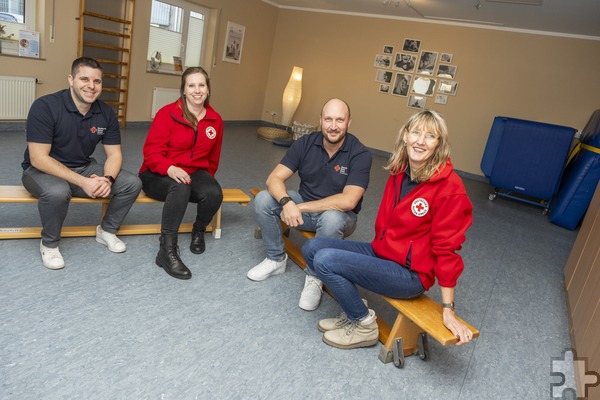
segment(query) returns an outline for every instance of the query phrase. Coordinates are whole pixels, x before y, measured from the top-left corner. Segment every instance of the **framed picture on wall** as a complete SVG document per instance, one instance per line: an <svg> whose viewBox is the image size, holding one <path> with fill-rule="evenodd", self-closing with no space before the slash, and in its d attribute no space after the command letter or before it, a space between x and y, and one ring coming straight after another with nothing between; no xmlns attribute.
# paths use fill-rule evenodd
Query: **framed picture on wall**
<svg viewBox="0 0 600 400"><path fill-rule="evenodd" d="M447 99L449 98L445 95L436 94L434 102L438 104L447 104Z"/></svg>
<svg viewBox="0 0 600 400"><path fill-rule="evenodd" d="M417 76L414 80L412 87L411 93L416 93L414 94L429 96L433 96L435 90L436 80L431 78Z"/></svg>
<svg viewBox="0 0 600 400"><path fill-rule="evenodd" d="M409 72L413 73L416 65L416 55L408 53L396 53L394 63L391 69Z"/></svg>
<svg viewBox="0 0 600 400"><path fill-rule="evenodd" d="M434 68L437 60L438 52L426 51L421 52L421 53L417 69L418 74L430 75L434 75Z"/></svg>
<svg viewBox="0 0 600 400"><path fill-rule="evenodd" d="M440 77L440 78L455 79L457 67L453 65L440 64L438 67L437 71L436 76Z"/></svg>
<svg viewBox="0 0 600 400"><path fill-rule="evenodd" d="M234 23L235 22L228 21L225 41L225 45L223 55L223 61L240 64L241 60L245 30L245 26Z"/></svg>
<svg viewBox="0 0 600 400"><path fill-rule="evenodd" d="M375 56L375 59L374 66L378 68L390 68L390 67L392 63L392 56L387 54L379 54Z"/></svg>
<svg viewBox="0 0 600 400"><path fill-rule="evenodd" d="M393 54L394 50L394 47L389 45L385 45L383 49L383 53L386 54Z"/></svg>
<svg viewBox="0 0 600 400"><path fill-rule="evenodd" d="M437 91L440 95L441 94L455 95L457 90L458 82L440 79L439 86Z"/></svg>
<svg viewBox="0 0 600 400"><path fill-rule="evenodd" d="M418 53L421 45L421 41L420 40L410 39L405 39L404 42L403 47L403 51L410 52Z"/></svg>
<svg viewBox="0 0 600 400"><path fill-rule="evenodd" d="M410 96L408 100L408 107L420 109L424 109L425 107L426 102L426 98L421 96L411 95Z"/></svg>
<svg viewBox="0 0 600 400"><path fill-rule="evenodd" d="M442 53L440 57L440 62L447 63L453 62L452 61L453 55L448 53Z"/></svg>
<svg viewBox="0 0 600 400"><path fill-rule="evenodd" d="M381 84L379 87L379 92L384 94L388 94L390 90L390 85L385 84Z"/></svg>
<svg viewBox="0 0 600 400"><path fill-rule="evenodd" d="M408 95L409 88L412 80L412 75L404 74L400 73L396 73L395 83L393 88L392 95L400 96L405 97Z"/></svg>
<svg viewBox="0 0 600 400"><path fill-rule="evenodd" d="M381 70L377 70L375 81L378 82L383 83L390 84L392 80L392 73L391 71Z"/></svg>

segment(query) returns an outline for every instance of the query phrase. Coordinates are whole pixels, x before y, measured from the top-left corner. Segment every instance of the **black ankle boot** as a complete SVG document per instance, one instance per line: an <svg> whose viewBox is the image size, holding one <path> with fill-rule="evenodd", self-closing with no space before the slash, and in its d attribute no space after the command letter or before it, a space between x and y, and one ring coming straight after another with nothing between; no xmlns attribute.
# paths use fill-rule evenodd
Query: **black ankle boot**
<svg viewBox="0 0 600 400"><path fill-rule="evenodd" d="M193 228L191 236L190 251L195 254L202 254L205 250L205 243L204 236L205 230L197 230Z"/></svg>
<svg viewBox="0 0 600 400"><path fill-rule="evenodd" d="M156 264L167 272L171 276L178 279L191 279L191 272L182 261L179 256L179 249L177 243L177 234L173 235L161 235L160 240L160 249L156 258Z"/></svg>

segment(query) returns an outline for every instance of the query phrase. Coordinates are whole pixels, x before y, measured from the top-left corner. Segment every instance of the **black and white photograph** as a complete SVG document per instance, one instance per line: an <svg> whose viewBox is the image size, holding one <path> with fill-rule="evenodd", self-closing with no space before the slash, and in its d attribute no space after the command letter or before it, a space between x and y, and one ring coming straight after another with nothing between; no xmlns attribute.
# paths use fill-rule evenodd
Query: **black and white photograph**
<svg viewBox="0 0 600 400"><path fill-rule="evenodd" d="M456 75L456 71L457 67L455 65L451 65L440 64L438 67L436 75L437 77L449 79L455 79Z"/></svg>
<svg viewBox="0 0 600 400"><path fill-rule="evenodd" d="M392 63L392 56L387 54L377 54L375 58L374 66L378 68L390 68Z"/></svg>
<svg viewBox="0 0 600 400"><path fill-rule="evenodd" d="M426 98L421 96L411 95L410 96L408 100L408 107L420 109L424 109L425 107L426 102Z"/></svg>
<svg viewBox="0 0 600 400"><path fill-rule="evenodd" d="M411 92L420 95L432 96L435 90L436 80L431 78L421 77L417 76L414 80L412 87Z"/></svg>
<svg viewBox="0 0 600 400"><path fill-rule="evenodd" d="M416 64L416 55L411 54L407 53L396 53L394 63L391 69L398 70L409 72L414 72Z"/></svg>
<svg viewBox="0 0 600 400"><path fill-rule="evenodd" d="M447 104L447 99L449 98L445 95L436 94L434 102L438 104L443 104L443 105Z"/></svg>
<svg viewBox="0 0 600 400"><path fill-rule="evenodd" d="M410 39L405 39L404 42L403 47L403 51L412 52L418 53L420 48L421 42L420 40Z"/></svg>
<svg viewBox="0 0 600 400"><path fill-rule="evenodd" d="M381 84L379 87L379 92L384 94L388 94L390 91L390 85L385 84Z"/></svg>
<svg viewBox="0 0 600 400"><path fill-rule="evenodd" d="M444 63L448 63L452 62L453 56L452 54L446 53L442 53L440 57L440 62Z"/></svg>
<svg viewBox="0 0 600 400"><path fill-rule="evenodd" d="M458 82L445 80L441 79L439 85L437 92L442 94L455 95L457 90Z"/></svg>
<svg viewBox="0 0 600 400"><path fill-rule="evenodd" d="M420 56L417 71L418 74L429 75L433 76L434 72L434 68L437 60L438 54L437 52L423 51Z"/></svg>
<svg viewBox="0 0 600 400"><path fill-rule="evenodd" d="M393 54L394 50L394 47L389 45L385 45L383 49L383 53L386 54Z"/></svg>
<svg viewBox="0 0 600 400"><path fill-rule="evenodd" d="M412 80L412 75L396 73L395 83L393 88L392 95L400 96L405 97L408 95L409 88Z"/></svg>
<svg viewBox="0 0 600 400"><path fill-rule="evenodd" d="M392 80L393 74L391 71L379 70L377 70L375 81L378 82L383 83L390 84Z"/></svg>
<svg viewBox="0 0 600 400"><path fill-rule="evenodd" d="M223 56L223 61L240 64L241 60L245 31L245 27L234 22L228 21L227 26L227 32L225 40L225 46Z"/></svg>

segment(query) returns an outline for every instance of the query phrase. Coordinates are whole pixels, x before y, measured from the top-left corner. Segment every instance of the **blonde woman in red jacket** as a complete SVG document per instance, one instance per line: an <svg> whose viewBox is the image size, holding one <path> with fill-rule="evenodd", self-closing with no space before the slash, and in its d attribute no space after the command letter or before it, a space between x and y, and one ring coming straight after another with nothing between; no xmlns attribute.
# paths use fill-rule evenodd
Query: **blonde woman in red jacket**
<svg viewBox="0 0 600 400"><path fill-rule="evenodd" d="M180 98L175 102L167 105L159 110L153 121L143 148L144 159L139 176L142 181L144 192L150 197L164 202L161 225L160 248L156 258L156 264L172 276L179 279L191 279L191 272L180 258L177 238L179 228L189 202L197 203L197 212L191 237L190 251L196 255L205 252L204 234L207 226L222 203L222 189L214 177L218 168L223 135L223 121L219 114L209 105L210 91L210 80L205 70L200 67L190 67L184 71L181 80Z"/></svg>
<svg viewBox="0 0 600 400"><path fill-rule="evenodd" d="M310 239L301 249L308 265L331 291L343 310L338 317L321 320L318 325L326 343L339 348L367 347L377 343L379 333L374 311L369 309L361 298L356 285L392 298L415 298L431 287L436 279L441 289L444 325L459 338L459 345L469 342L473 336L468 328L457 319L454 312L454 288L464 267L462 259L457 253L465 239L465 233L472 223L472 206L461 180L454 171L449 156L448 131L444 120L436 111L424 110L412 116L400 130L394 151L386 168L391 172L385 188L375 224L375 237L371 243L321 238Z"/></svg>

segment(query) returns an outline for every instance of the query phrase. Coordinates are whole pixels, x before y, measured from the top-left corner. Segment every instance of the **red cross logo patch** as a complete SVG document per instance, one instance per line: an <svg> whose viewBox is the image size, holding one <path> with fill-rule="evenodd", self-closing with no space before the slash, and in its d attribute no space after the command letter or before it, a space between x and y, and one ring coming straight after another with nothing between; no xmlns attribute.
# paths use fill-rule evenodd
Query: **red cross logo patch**
<svg viewBox="0 0 600 400"><path fill-rule="evenodd" d="M422 198L418 198L413 201L413 202L411 206L411 209L414 215L418 217L422 217L426 215L428 211L429 207L429 206L426 200Z"/></svg>
<svg viewBox="0 0 600 400"><path fill-rule="evenodd" d="M207 127L205 132L207 137L210 139L214 139L216 136L216 131L214 127L210 126L208 127Z"/></svg>
<svg viewBox="0 0 600 400"><path fill-rule="evenodd" d="M97 130L96 127L91 127L90 130L91 133L94 134L95 134Z"/></svg>

